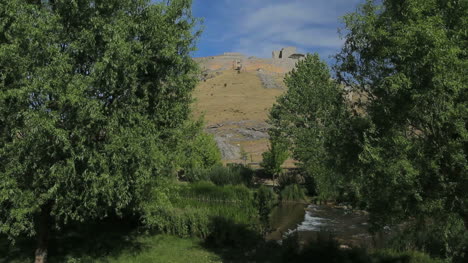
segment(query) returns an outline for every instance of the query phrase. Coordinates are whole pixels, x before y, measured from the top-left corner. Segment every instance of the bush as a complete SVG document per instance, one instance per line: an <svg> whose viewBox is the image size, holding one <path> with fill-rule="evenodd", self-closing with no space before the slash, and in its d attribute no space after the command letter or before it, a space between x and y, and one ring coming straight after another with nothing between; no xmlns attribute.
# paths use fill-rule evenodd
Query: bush
<svg viewBox="0 0 468 263"><path fill-rule="evenodd" d="M194 122L188 122L178 130L174 136L167 140L167 143L170 148L172 156L171 157L174 161L175 169L190 170L194 169L199 170L207 169L221 164L221 155L213 135L203 132L203 127L204 125L202 119Z"/></svg>
<svg viewBox="0 0 468 263"><path fill-rule="evenodd" d="M263 160L260 165L264 168L265 172L273 177L280 174L282 170L281 166L287 159L289 157L288 148L285 143L278 140L273 140L272 138L269 151L262 153Z"/></svg>
<svg viewBox="0 0 468 263"><path fill-rule="evenodd" d="M442 263L442 260L432 258L428 255L417 251L408 251L400 252L392 250L377 250L370 253L364 249L360 248L341 249L338 242L329 237L320 236L314 241L305 245L306 246L300 244L297 235L292 235L283 241L282 250L281 254L284 262L342 262L365 263Z"/></svg>
<svg viewBox="0 0 468 263"><path fill-rule="evenodd" d="M213 222L222 218L229 220L234 224L246 226L252 231L258 228L258 220L257 209L255 204L253 191L243 185L234 185L218 186L210 182L203 181L195 183L182 184L173 192L170 198L171 206L155 206L153 210L143 218L145 225L150 229L158 230L164 233L185 237L194 236L202 238L206 238L219 228Z"/></svg>
<svg viewBox="0 0 468 263"><path fill-rule="evenodd" d="M390 243L392 248L399 250L423 250L432 256L442 258L448 259L452 262L456 263L466 262L466 257L468 257L468 233L465 229L463 222L455 215L446 214L441 218L433 218L424 222L410 222L405 225L404 229L397 233ZM445 222L442 224L438 223L440 222Z"/></svg>
<svg viewBox="0 0 468 263"><path fill-rule="evenodd" d="M253 170L242 165L236 164L231 164L226 167L224 166L215 166L211 168L207 169L199 168L194 168L187 171L185 175L185 179L190 182L206 181L210 181L217 185L241 185L239 184L251 185L254 173Z"/></svg>
<svg viewBox="0 0 468 263"><path fill-rule="evenodd" d="M286 186L280 193L282 201L302 201L306 200L306 196L305 191L302 187L297 184L293 184Z"/></svg>
<svg viewBox="0 0 468 263"><path fill-rule="evenodd" d="M305 178L300 173L294 172L289 172L281 174L278 178L278 183L279 187L281 190L285 188L285 187L289 185L296 184L300 185L305 183Z"/></svg>
<svg viewBox="0 0 468 263"><path fill-rule="evenodd" d="M270 215L271 211L277 202L276 196L272 189L262 185L257 191L255 195L255 198L260 222L262 234L265 235L270 229Z"/></svg>
<svg viewBox="0 0 468 263"><path fill-rule="evenodd" d="M400 252L393 250L385 249L383 250L378 250L371 254L372 259L373 257L373 262L398 263L402 262L409 263L443 263L443 260L431 258L429 255L418 251L410 251Z"/></svg>
<svg viewBox="0 0 468 263"><path fill-rule="evenodd" d="M210 169L202 168L192 168L185 171L183 178L184 180L190 182L209 181L210 181Z"/></svg>
<svg viewBox="0 0 468 263"><path fill-rule="evenodd" d="M230 184L233 185L240 184L251 185L254 173L252 169L239 164L230 164L226 167L218 166L212 169L210 175L210 180L217 185L226 185Z"/></svg>
<svg viewBox="0 0 468 263"><path fill-rule="evenodd" d="M195 236L203 238L206 238L210 232L209 227L209 214L206 210L198 208L197 209L193 209L185 207L184 209L176 208L169 208L161 209L152 214L151 221L146 222L147 226L153 229L155 229L164 233L185 237Z"/></svg>
<svg viewBox="0 0 468 263"><path fill-rule="evenodd" d="M252 249L263 239L255 230L252 226L245 224L240 224L235 222L231 219L223 217L217 217L212 219L211 226L211 232L206 241L207 244L214 247L224 248L247 248Z"/></svg>
<svg viewBox="0 0 468 263"><path fill-rule="evenodd" d="M208 202L226 202L238 204L242 204L244 206L248 206L248 204L253 203L253 193L250 189L243 185L232 185L218 186L210 182L203 181L189 184L183 186L179 188L177 200L173 200L176 204L180 204L181 200L192 199L199 201Z"/></svg>

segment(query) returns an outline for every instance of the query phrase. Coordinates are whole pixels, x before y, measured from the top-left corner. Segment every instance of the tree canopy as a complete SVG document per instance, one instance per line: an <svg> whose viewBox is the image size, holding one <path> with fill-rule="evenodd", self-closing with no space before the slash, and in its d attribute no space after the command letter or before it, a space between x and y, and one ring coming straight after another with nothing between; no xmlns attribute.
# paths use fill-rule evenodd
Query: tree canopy
<svg viewBox="0 0 468 263"><path fill-rule="evenodd" d="M198 35L197 22L191 15L191 0L174 0L155 4L147 0L91 0L75 1L57 0L41 1L13 0L0 1L0 233L6 233L13 239L20 235L39 236L38 253L44 258L48 228L69 222L106 217L109 213L120 214L124 211L138 211L148 192L154 178L163 174L172 163L171 148L166 142L186 123L190 113L191 91L195 88L197 68L190 55Z"/></svg>
<svg viewBox="0 0 468 263"><path fill-rule="evenodd" d="M468 178L467 159L468 139L467 125L468 113L468 30L468 1L418 0L396 1L385 0L377 2L369 0L355 12L344 17L344 46L336 56L333 81L328 67L315 56L307 56L286 79L288 90L271 112L273 127L272 132L290 141L294 157L316 181L319 195L334 196L343 191L348 195L347 200L369 211L373 230L378 230L388 225L395 226L405 222L422 231L429 226L436 227L435 236L444 242L446 253L454 252L448 240L455 231L466 233L468 226ZM443 225L433 224L440 221L448 223Z"/></svg>
<svg viewBox="0 0 468 263"><path fill-rule="evenodd" d="M343 18L348 32L345 36L346 41L342 52L337 55L338 63L336 68L339 78L364 98L358 105L366 113L361 116L370 126L364 131L363 150L359 156L363 186L367 203L376 223L380 225L397 222L410 217L437 217L454 213L467 220L468 213L468 179L467 164L468 134L467 129L468 107L467 69L468 35L466 29L468 25L468 3L464 1L413 0L409 1L383 1L382 5L376 5L370 0L357 11Z"/></svg>
<svg viewBox="0 0 468 263"><path fill-rule="evenodd" d="M269 123L274 127L269 131L272 143L272 150L286 146L291 150L293 159L300 161L300 165L315 182L319 194L324 198L334 198L338 196L343 183L342 177L337 176L336 160L337 156L334 151L344 151L338 146L343 146L339 135L345 132L343 128L347 113L343 95L344 91L331 77L330 70L325 62L321 61L317 54L309 55L302 60L298 62L295 69L286 76L285 83L288 88L287 92L277 100L270 113ZM268 157L275 152L264 155Z"/></svg>

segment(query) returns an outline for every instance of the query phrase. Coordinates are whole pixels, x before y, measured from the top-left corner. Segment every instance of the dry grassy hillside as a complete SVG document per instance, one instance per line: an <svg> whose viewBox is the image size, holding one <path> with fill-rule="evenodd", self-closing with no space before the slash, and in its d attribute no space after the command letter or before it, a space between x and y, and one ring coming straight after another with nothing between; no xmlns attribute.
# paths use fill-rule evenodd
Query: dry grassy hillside
<svg viewBox="0 0 468 263"><path fill-rule="evenodd" d="M195 92L195 112L197 116L204 114L206 123L212 125L233 121L237 122L247 120L251 121L264 122L267 118L268 112L275 101L276 97L282 94L283 91L279 89L265 89L255 72L242 72L239 74L233 70L222 71L220 75L200 83Z"/></svg>
<svg viewBox="0 0 468 263"><path fill-rule="evenodd" d="M218 72L214 77L200 82L194 94L196 101L194 104L194 110L196 117L203 115L206 123L208 132L214 134L226 162L239 162L241 149L247 153L248 159L248 163L261 161L261 154L268 149L267 119L269 111L278 96L284 92L284 89L278 89L265 88L260 79L257 71L244 71L240 73L234 70L230 69ZM284 75L275 74L270 77L273 81L281 82Z"/></svg>
<svg viewBox="0 0 468 263"><path fill-rule="evenodd" d="M269 126L266 122L268 118L268 113L278 97L285 91L283 80L286 73L292 70L303 55L297 53L296 47L286 47L272 53L272 58L264 58L248 57L239 53L228 52L217 56L203 57L194 59L199 65L202 71L201 80L194 94L196 101L193 106L195 117L204 116L207 125L206 131L214 135L225 162L241 162L241 156L247 157L246 163L259 163L262 159L262 153L268 150L269 138L267 133Z"/></svg>

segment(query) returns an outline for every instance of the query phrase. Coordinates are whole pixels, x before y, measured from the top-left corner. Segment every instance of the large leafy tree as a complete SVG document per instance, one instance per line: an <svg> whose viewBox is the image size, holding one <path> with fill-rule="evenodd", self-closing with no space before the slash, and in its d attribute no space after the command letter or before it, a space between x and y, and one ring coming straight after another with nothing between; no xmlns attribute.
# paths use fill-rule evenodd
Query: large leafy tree
<svg viewBox="0 0 468 263"><path fill-rule="evenodd" d="M344 90L336 81L331 78L330 70L326 63L320 60L318 54L308 55L302 60L298 62L295 69L286 76L285 83L288 88L287 92L279 98L270 113L269 122L273 125L269 132L273 145L287 146L291 150L293 159L300 161L300 165L313 180L318 189L309 189L312 193L316 190L324 198L336 198L344 188L344 181L339 168L344 165L337 166L337 157L346 155L342 153L346 150L351 150L346 145L348 138L340 140L347 131L344 126L348 112L344 97ZM275 153L267 153L266 157Z"/></svg>
<svg viewBox="0 0 468 263"><path fill-rule="evenodd" d="M468 134L467 130L468 108L468 2L461 0L448 1L436 0L413 0L397 1L383 0L379 6L370 0L356 12L343 18L346 25L345 45L338 57L337 73L341 80L351 87L362 99L359 104L360 116L370 125L363 133L362 151L356 164L360 171L357 175L375 227L380 227L386 224L394 224L411 218L423 226L432 219L441 220L456 217L460 225L463 219L468 229L468 175L467 164Z"/></svg>
<svg viewBox="0 0 468 263"><path fill-rule="evenodd" d="M20 235L37 236L36 262L46 261L49 228L71 222L104 217L111 213L120 214L124 211L137 211L146 198L153 179L164 171L171 148L163 144L188 118L192 91L196 83L195 74L196 67L189 54L193 49L197 35L193 28L197 21L191 17L190 0L175 0L154 4L147 0L85 0L79 1L57 0L8 0L0 3L0 233L7 233L13 240Z"/></svg>

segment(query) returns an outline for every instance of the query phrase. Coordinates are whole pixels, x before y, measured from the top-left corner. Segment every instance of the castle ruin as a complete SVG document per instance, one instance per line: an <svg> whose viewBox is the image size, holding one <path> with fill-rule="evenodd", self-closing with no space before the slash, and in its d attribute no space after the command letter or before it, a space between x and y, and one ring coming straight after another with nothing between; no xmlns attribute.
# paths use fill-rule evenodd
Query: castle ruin
<svg viewBox="0 0 468 263"><path fill-rule="evenodd" d="M225 70L231 69L241 71L258 71L260 70L273 73L286 73L292 70L300 59L304 58L305 54L298 53L296 47L286 47L272 52L272 58L267 58L247 57L241 53L231 52L227 52L221 55L201 58L195 58L196 61L204 65L205 69L210 71Z"/></svg>

